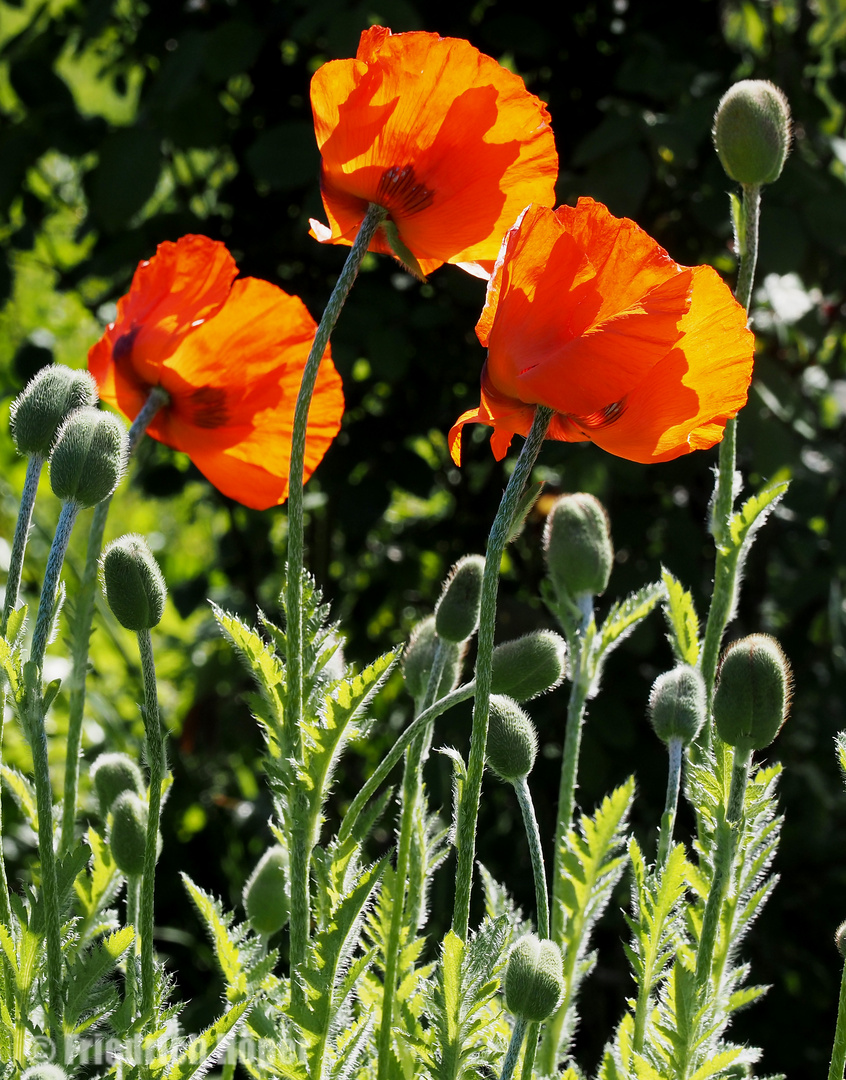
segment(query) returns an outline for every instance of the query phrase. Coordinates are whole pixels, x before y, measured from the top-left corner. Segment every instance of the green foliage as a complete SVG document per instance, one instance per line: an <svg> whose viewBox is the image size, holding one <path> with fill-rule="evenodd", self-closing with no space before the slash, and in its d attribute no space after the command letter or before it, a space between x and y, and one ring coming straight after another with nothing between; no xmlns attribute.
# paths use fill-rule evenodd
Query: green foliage
<svg viewBox="0 0 846 1080"><path fill-rule="evenodd" d="M662 568L662 579L666 592L663 608L670 631L669 640L678 661L695 666L699 656L700 645L699 636L699 621L694 605L692 596L668 570Z"/></svg>

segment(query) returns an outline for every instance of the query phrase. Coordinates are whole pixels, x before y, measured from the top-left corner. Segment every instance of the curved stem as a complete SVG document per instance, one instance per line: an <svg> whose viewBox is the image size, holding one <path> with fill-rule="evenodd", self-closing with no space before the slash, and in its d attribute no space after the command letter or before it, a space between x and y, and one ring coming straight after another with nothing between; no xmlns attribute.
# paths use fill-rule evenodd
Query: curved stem
<svg viewBox="0 0 846 1080"><path fill-rule="evenodd" d="M837 1016L831 1061L827 1080L843 1080L846 1067L846 963L842 973Z"/></svg>
<svg viewBox="0 0 846 1080"><path fill-rule="evenodd" d="M519 1056L528 1025L528 1021L522 1018L516 1018L511 1037L500 1075L500 1080L510 1080L514 1072Z"/></svg>
<svg viewBox="0 0 846 1080"><path fill-rule="evenodd" d="M665 800L665 807L661 822L656 863L656 869L661 870L666 862L672 840L679 796L682 765L684 748L681 740L673 737L668 744L668 779Z"/></svg>
<svg viewBox="0 0 846 1080"><path fill-rule="evenodd" d="M536 898L538 936L542 939L548 939L550 931L549 922L549 907L547 885L539 829L526 777L522 777L512 783L520 806L530 851L534 879Z"/></svg>
<svg viewBox="0 0 846 1080"><path fill-rule="evenodd" d="M761 185L743 185L742 210L744 236L738 238L740 250L740 262L735 294L738 302L749 312L758 254Z"/></svg>
<svg viewBox="0 0 846 1080"><path fill-rule="evenodd" d="M29 456L16 526L11 549L2 619L0 623L0 636L5 636L10 616L15 609L18 601L25 551L40 477L45 459L41 454L34 453Z"/></svg>
<svg viewBox="0 0 846 1080"><path fill-rule="evenodd" d="M475 851L475 839L487 740L498 583L501 559L510 534L516 510L550 424L554 410L537 405L533 423L511 475L492 526L488 542L482 583L481 606L475 679L476 691L467 775L458 809L456 828L457 874L452 930L464 941L468 934Z"/></svg>

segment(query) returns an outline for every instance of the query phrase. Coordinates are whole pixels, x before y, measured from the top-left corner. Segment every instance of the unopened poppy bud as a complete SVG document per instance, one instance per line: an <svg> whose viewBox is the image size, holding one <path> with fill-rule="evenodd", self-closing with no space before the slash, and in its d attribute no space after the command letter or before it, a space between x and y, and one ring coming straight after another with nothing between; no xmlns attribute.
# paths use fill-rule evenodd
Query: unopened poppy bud
<svg viewBox="0 0 846 1080"><path fill-rule="evenodd" d="M435 622L437 635L444 640L456 644L462 643L472 637L478 627L481 603L482 580L485 562L483 556L469 555L461 558L453 567L444 585L443 591L435 609Z"/></svg>
<svg viewBox="0 0 846 1080"><path fill-rule="evenodd" d="M756 186L775 181L781 173L791 143L791 123L789 105L783 92L770 82L762 80L743 80L733 85L720 101L714 119L713 136L716 149L722 165L729 177L741 184Z"/></svg>
<svg viewBox="0 0 846 1080"><path fill-rule="evenodd" d="M408 692L417 701L421 700L426 693L430 674L433 666L438 642L435 626L435 616L429 616L415 626L402 655L401 668ZM459 675L461 660L461 651L453 649L447 657L445 666L436 695L436 699L448 693L455 687Z"/></svg>
<svg viewBox="0 0 846 1080"><path fill-rule="evenodd" d="M734 642L723 654L713 704L714 719L719 736L726 743L742 751L762 750L774 740L786 718L789 705L791 686L790 666L778 642L768 635L754 634Z"/></svg>
<svg viewBox="0 0 846 1080"><path fill-rule="evenodd" d="M144 782L138 765L126 754L117 752L107 752L98 756L91 768L90 777L100 805L102 816L106 817L115 801L123 792L128 791L139 796L144 791Z"/></svg>
<svg viewBox="0 0 846 1080"><path fill-rule="evenodd" d="M588 493L577 493L562 496L554 505L547 518L544 534L544 544L548 572L556 592L561 597L572 599L585 595L594 596L603 593L608 583L613 563L613 551L607 514L600 501Z"/></svg>
<svg viewBox="0 0 846 1080"><path fill-rule="evenodd" d="M685 747L694 741L705 721L707 707L704 681L698 670L688 665L680 665L674 669L659 676L653 685L649 701L649 718L655 733L661 741L667 744L677 738Z"/></svg>
<svg viewBox="0 0 846 1080"><path fill-rule="evenodd" d="M516 702L505 696L493 694L490 699L489 725L486 752L487 763L497 776L503 780L512 783L525 777L531 772L537 752L537 735L532 721Z"/></svg>
<svg viewBox="0 0 846 1080"><path fill-rule="evenodd" d="M288 890L287 884L289 861L288 852L280 845L276 845L268 850L260 860L244 888L243 901L246 913L255 931L262 934L271 935L281 929L288 922L289 912Z"/></svg>
<svg viewBox="0 0 846 1080"><path fill-rule="evenodd" d="M42 1062L26 1069L20 1075L22 1080L68 1080L68 1075L62 1067L57 1064L49 1062Z"/></svg>
<svg viewBox="0 0 846 1080"><path fill-rule="evenodd" d="M128 534L111 542L104 551L100 561L102 585L110 608L117 619L126 629L136 632L150 629L158 624L162 617L167 590L163 576L156 560L143 537L136 534Z"/></svg>
<svg viewBox="0 0 846 1080"><path fill-rule="evenodd" d="M114 802L111 809L112 817L112 825L110 837L110 845L115 864L121 872L127 876L141 875L144 868L148 814L147 804L133 791L124 791Z"/></svg>
<svg viewBox="0 0 846 1080"><path fill-rule="evenodd" d="M844 959L846 959L846 921L843 921L838 927L835 933L835 944L839 952Z"/></svg>
<svg viewBox="0 0 846 1080"><path fill-rule="evenodd" d="M117 416L92 407L76 410L67 418L58 431L50 458L50 478L53 493L64 501L74 501L82 507L91 507L111 496L123 474L129 451L128 435L125 426Z"/></svg>
<svg viewBox="0 0 846 1080"><path fill-rule="evenodd" d="M60 425L72 411L85 406L94 406L98 399L96 383L88 371L71 369L63 365L50 365L39 370L12 403L10 417L11 433L20 454L38 453L47 458Z"/></svg>
<svg viewBox="0 0 846 1080"><path fill-rule="evenodd" d="M563 638L551 631L541 630L499 645L493 650L492 669L492 692L509 696L519 702L527 701L559 685L565 674L565 656L566 644Z"/></svg>
<svg viewBox="0 0 846 1080"><path fill-rule="evenodd" d="M552 941L539 939L535 934L529 934L520 939L511 950L505 970L504 985L506 1009L516 1017L531 1022L540 1022L552 1015L558 1006L565 988L562 957L559 947Z"/></svg>

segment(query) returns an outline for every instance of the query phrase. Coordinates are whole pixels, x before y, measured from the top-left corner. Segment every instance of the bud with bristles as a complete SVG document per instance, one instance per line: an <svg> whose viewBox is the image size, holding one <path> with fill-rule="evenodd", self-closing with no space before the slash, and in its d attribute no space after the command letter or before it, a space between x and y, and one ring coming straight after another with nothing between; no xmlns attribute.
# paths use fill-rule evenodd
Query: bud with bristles
<svg viewBox="0 0 846 1080"><path fill-rule="evenodd" d="M79 408L96 405L98 398L96 383L88 371L71 369L63 365L50 365L39 370L12 403L10 417L11 434L20 453L48 456L58 429L70 413Z"/></svg>
<svg viewBox="0 0 846 1080"><path fill-rule="evenodd" d="M666 744L677 738L685 747L694 741L705 722L707 706L704 681L698 670L688 665L681 665L658 677L652 688L649 703L649 719L658 738Z"/></svg>
<svg viewBox="0 0 846 1080"><path fill-rule="evenodd" d="M613 562L613 551L607 514L598 499L588 493L576 493L562 496L554 505L548 516L544 533L544 545L549 576L559 597L574 600L581 596L595 596L603 593L608 583Z"/></svg>
<svg viewBox="0 0 846 1080"><path fill-rule="evenodd" d="M438 641L435 626L435 616L429 616L415 626L402 654L401 669L409 693L416 702L422 700L426 693L430 673L433 667ZM462 651L453 648L447 656L445 666L435 698L436 700L448 693L457 685L462 657Z"/></svg>
<svg viewBox="0 0 846 1080"><path fill-rule="evenodd" d="M136 534L127 534L111 542L104 551L100 561L102 585L110 608L117 619L126 629L137 632L150 629L160 623L166 597L166 587L163 576L156 560L143 537Z"/></svg>
<svg viewBox="0 0 846 1080"><path fill-rule="evenodd" d="M26 1069L20 1074L21 1080L68 1080L68 1075L62 1067L55 1063L49 1062L41 1062Z"/></svg>
<svg viewBox="0 0 846 1080"><path fill-rule="evenodd" d="M99 801L102 817L106 817L115 801L123 792L128 791L140 796L144 789L144 782L138 765L126 754L117 752L107 752L98 756L91 768L90 777Z"/></svg>
<svg viewBox="0 0 846 1080"><path fill-rule="evenodd" d="M120 871L127 876L141 875L144 868L148 814L147 804L132 791L124 791L114 802L111 810L112 816L112 825L110 837L110 846L115 863Z"/></svg>
<svg viewBox="0 0 846 1080"><path fill-rule="evenodd" d="M563 638L551 631L541 630L499 645L493 650L492 669L492 693L507 695L519 702L527 701L559 685L565 674L565 658L566 644Z"/></svg>
<svg viewBox="0 0 846 1080"><path fill-rule="evenodd" d="M792 678L789 664L777 641L768 635L754 634L735 642L726 649L721 662L713 705L714 718L718 734L724 742L742 751L761 750L774 740L786 718L789 705Z"/></svg>
<svg viewBox="0 0 846 1080"><path fill-rule="evenodd" d="M472 637L478 627L481 602L482 580L485 562L481 556L469 555L461 558L453 567L444 585L443 591L435 609L436 632L444 641L460 644Z"/></svg>
<svg viewBox="0 0 846 1080"><path fill-rule="evenodd" d="M729 177L742 185L757 186L775 181L781 172L790 147L791 129L789 105L783 92L770 82L762 80L743 80L733 85L720 101L714 119L713 136L716 149L722 165Z"/></svg>
<svg viewBox="0 0 846 1080"><path fill-rule="evenodd" d="M531 772L537 753L537 735L532 721L516 702L505 696L493 694L490 699L489 725L486 752L487 763L496 775L506 782L514 783L526 777Z"/></svg>
<svg viewBox="0 0 846 1080"><path fill-rule="evenodd" d="M562 956L559 948L553 941L540 939L533 933L519 939L510 952L505 971L504 986L506 1008L516 1017L531 1022L540 1022L551 1016L559 1005L565 986Z"/></svg>
<svg viewBox="0 0 846 1080"><path fill-rule="evenodd" d="M288 852L280 845L276 845L267 851L259 862L245 886L243 896L244 909L255 931L262 934L270 935L282 929L288 920L289 914L288 888L287 883L289 863Z"/></svg>
<svg viewBox="0 0 846 1080"><path fill-rule="evenodd" d="M129 451L128 432L119 417L92 407L78 409L65 420L57 434L50 458L50 479L53 493L64 501L73 501L82 507L91 507L111 496L123 474Z"/></svg>
<svg viewBox="0 0 846 1080"><path fill-rule="evenodd" d="M839 925L835 933L835 944L842 957L846 960L846 921Z"/></svg>

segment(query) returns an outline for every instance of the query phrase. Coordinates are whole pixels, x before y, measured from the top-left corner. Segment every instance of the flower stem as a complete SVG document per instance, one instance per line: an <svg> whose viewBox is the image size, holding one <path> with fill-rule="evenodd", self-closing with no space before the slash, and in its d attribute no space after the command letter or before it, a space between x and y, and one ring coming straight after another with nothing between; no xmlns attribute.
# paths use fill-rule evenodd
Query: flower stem
<svg viewBox="0 0 846 1080"><path fill-rule="evenodd" d="M145 1026L153 1019L155 1000L155 980L153 930L154 926L154 891L161 804L161 791L165 768L165 746L159 713L154 659L150 630L141 630L137 635L143 675L145 704L143 711L149 772L149 799L147 828L138 920L141 942L141 1015Z"/></svg>
<svg viewBox="0 0 846 1080"><path fill-rule="evenodd" d="M126 997L130 1004L130 1016L134 1017L136 1013L138 988L137 983L137 974L135 958L138 953L138 947L140 942L139 927L139 919L141 875L134 874L128 877L126 885L126 923L133 928L135 936L132 947L125 959L125 973Z"/></svg>
<svg viewBox="0 0 846 1080"><path fill-rule="evenodd" d="M45 459L42 454L34 453L29 456L16 526L11 549L10 560L2 618L0 625L0 635L5 636L9 619L17 604L19 593L25 551L32 518L39 480Z"/></svg>
<svg viewBox="0 0 846 1080"><path fill-rule="evenodd" d="M526 777L522 777L512 783L520 806L530 851L534 879L536 898L538 936L542 939L548 939L550 934L548 892L539 829Z"/></svg>
<svg viewBox="0 0 846 1080"><path fill-rule="evenodd" d="M844 964L841 982L837 1017L831 1061L827 1080L844 1080L844 1069L846 1069L846 962Z"/></svg>
<svg viewBox="0 0 846 1080"><path fill-rule="evenodd" d="M662 816L659 837L656 865L656 869L661 870L666 862L672 840L679 796L684 744L677 738L672 738L668 745L668 778L664 812Z"/></svg>
<svg viewBox="0 0 846 1080"><path fill-rule="evenodd" d="M511 1037L500 1075L500 1080L511 1080L517 1063L528 1025L528 1021L523 1018L516 1018Z"/></svg>
<svg viewBox="0 0 846 1080"><path fill-rule="evenodd" d="M515 512L551 422L553 409L537 405L532 426L521 450L493 523L488 541L482 584L481 608L475 676L476 692L467 776L458 808L456 828L457 875L452 927L457 936L466 941L468 934L475 851L475 839L487 741L498 584L501 560L512 528Z"/></svg>

